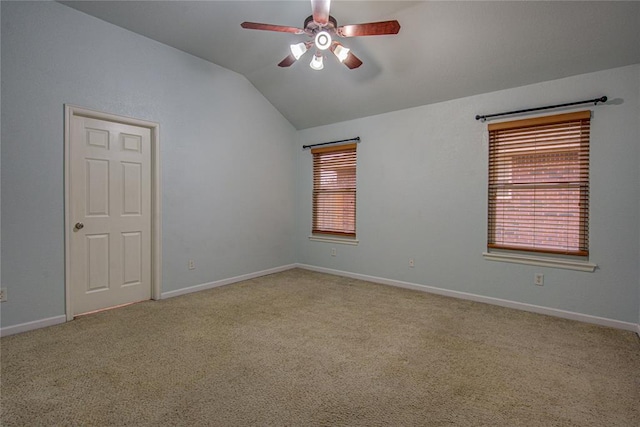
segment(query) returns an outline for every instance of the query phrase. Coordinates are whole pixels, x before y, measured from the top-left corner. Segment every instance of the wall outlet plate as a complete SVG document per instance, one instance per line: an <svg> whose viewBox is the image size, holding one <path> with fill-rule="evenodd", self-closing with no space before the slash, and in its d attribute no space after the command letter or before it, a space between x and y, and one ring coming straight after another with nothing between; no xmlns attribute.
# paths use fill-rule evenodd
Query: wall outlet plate
<svg viewBox="0 0 640 427"><path fill-rule="evenodd" d="M195 261L193 260L189 260L188 263L188 269L191 270L195 269Z"/></svg>
<svg viewBox="0 0 640 427"><path fill-rule="evenodd" d="M7 289L5 288L0 288L0 302L6 302L7 300Z"/></svg>
<svg viewBox="0 0 640 427"><path fill-rule="evenodd" d="M544 284L544 275L540 273L536 273L534 277L534 284L537 286L543 286Z"/></svg>

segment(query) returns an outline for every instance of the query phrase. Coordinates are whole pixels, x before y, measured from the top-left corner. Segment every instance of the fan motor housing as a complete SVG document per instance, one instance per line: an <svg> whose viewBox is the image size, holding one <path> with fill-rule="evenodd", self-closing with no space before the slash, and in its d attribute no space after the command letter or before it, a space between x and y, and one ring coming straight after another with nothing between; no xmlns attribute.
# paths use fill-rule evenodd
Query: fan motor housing
<svg viewBox="0 0 640 427"><path fill-rule="evenodd" d="M305 19L304 24L304 29L308 31L312 34L314 34L319 31L323 30L323 29L331 33L333 33L337 27L337 20L333 16L329 16L327 24L324 28L314 22L312 14Z"/></svg>

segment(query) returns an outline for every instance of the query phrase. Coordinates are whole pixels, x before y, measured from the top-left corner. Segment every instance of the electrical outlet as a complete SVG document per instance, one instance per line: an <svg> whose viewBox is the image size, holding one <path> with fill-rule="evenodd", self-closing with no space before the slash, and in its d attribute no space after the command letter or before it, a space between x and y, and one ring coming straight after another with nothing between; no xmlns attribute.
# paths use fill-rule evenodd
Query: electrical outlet
<svg viewBox="0 0 640 427"><path fill-rule="evenodd" d="M331 248L331 256L335 257L337 253L336 248Z"/></svg>
<svg viewBox="0 0 640 427"><path fill-rule="evenodd" d="M534 277L534 284L537 286L543 286L544 284L544 275L540 273L536 273Z"/></svg>
<svg viewBox="0 0 640 427"><path fill-rule="evenodd" d="M413 268L415 266L414 261L414 259L413 258L409 258L409 267Z"/></svg>
<svg viewBox="0 0 640 427"><path fill-rule="evenodd" d="M193 260L189 260L188 263L188 269L190 270L194 270L195 268L195 261Z"/></svg>
<svg viewBox="0 0 640 427"><path fill-rule="evenodd" d="M7 289L5 288L0 288L0 302L6 302L7 300Z"/></svg>

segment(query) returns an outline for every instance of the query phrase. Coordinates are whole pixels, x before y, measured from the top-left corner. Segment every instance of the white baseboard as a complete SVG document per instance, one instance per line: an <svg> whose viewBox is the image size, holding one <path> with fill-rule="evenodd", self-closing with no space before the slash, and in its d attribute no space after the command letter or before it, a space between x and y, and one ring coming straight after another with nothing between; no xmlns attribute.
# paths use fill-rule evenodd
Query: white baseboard
<svg viewBox="0 0 640 427"><path fill-rule="evenodd" d="M225 285L251 279L270 274L276 273L295 268L296 264L291 264L256 272L212 282L172 291L165 292L160 295L162 299L190 293ZM67 321L66 315L52 317L0 328L0 336L6 336L64 323Z"/></svg>
<svg viewBox="0 0 640 427"><path fill-rule="evenodd" d="M358 279L376 283L409 289L451 297L468 300L511 308L573 320L636 332L640 335L640 324L633 323L557 309L540 306L463 292L445 289L424 285L365 275L361 274L302 264L296 264L296 267L319 272Z"/></svg>
<svg viewBox="0 0 640 427"><path fill-rule="evenodd" d="M161 293L161 299L169 298L191 293L214 288L242 281L247 280L296 268L296 263L282 266L256 272L216 281L192 286L172 291L169 291Z"/></svg>
<svg viewBox="0 0 640 427"><path fill-rule="evenodd" d="M55 325L60 324L66 322L66 315L61 315L52 317L29 322L19 324L0 328L0 336L7 336L29 331L41 328Z"/></svg>
<svg viewBox="0 0 640 427"><path fill-rule="evenodd" d="M162 299L168 298L226 285L288 270L294 268L299 268L372 282L387 285L473 301L485 303L579 321L626 330L633 331L640 335L640 324L632 323L545 307L451 290L372 276L303 264L290 264L283 266L189 287L177 290L165 292L160 295ZM62 315L0 328L0 337L12 335L66 322L66 315Z"/></svg>

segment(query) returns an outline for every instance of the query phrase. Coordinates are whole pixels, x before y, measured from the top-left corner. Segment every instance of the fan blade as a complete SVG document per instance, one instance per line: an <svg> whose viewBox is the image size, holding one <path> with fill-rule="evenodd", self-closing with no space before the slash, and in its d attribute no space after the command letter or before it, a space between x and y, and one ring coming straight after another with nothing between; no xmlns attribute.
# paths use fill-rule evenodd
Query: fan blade
<svg viewBox="0 0 640 427"><path fill-rule="evenodd" d="M353 69L357 68L362 65L363 62L351 52L350 51L348 56L343 63L348 67L348 68Z"/></svg>
<svg viewBox="0 0 640 427"><path fill-rule="evenodd" d="M269 24L249 22L242 22L241 27L246 29L263 30L269 31L284 32L296 34L305 34L304 30L299 28L294 27L284 26Z"/></svg>
<svg viewBox="0 0 640 427"><path fill-rule="evenodd" d="M342 37L371 36L376 35L397 34L400 29L400 23L396 20L389 21L386 21L371 23L347 25L340 27L336 29L337 34Z"/></svg>
<svg viewBox="0 0 640 427"><path fill-rule="evenodd" d="M344 65L351 69L359 68L363 62L359 58L349 51L346 58L342 61ZM336 53L336 48L341 47L342 49L343 45L340 43L334 41L330 48L331 52Z"/></svg>
<svg viewBox="0 0 640 427"><path fill-rule="evenodd" d="M311 0L313 20L321 26L325 26L328 23L330 6L330 0Z"/></svg>
<svg viewBox="0 0 640 427"><path fill-rule="evenodd" d="M350 51L347 57L343 62L349 69L353 69L357 68L362 65L363 62L351 52Z"/></svg>
<svg viewBox="0 0 640 427"><path fill-rule="evenodd" d="M296 62L296 59L294 55L292 53L285 58L277 65L280 67L288 67L292 65L292 64Z"/></svg>

